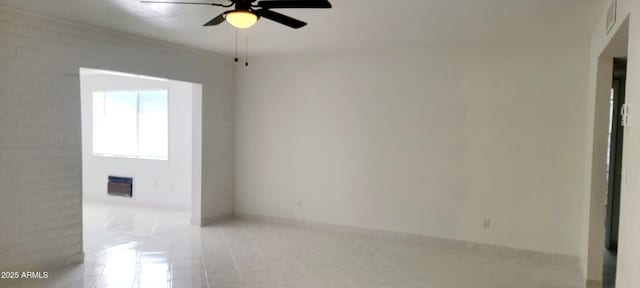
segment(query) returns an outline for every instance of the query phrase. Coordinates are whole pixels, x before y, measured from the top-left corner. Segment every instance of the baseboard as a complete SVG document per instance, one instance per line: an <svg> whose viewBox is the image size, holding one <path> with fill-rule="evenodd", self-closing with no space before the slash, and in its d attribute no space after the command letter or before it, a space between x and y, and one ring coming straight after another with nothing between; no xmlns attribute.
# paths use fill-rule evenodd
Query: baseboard
<svg viewBox="0 0 640 288"><path fill-rule="evenodd" d="M603 282L594 280L587 280L586 283L586 287L589 288L599 288L603 287Z"/></svg>
<svg viewBox="0 0 640 288"><path fill-rule="evenodd" d="M67 259L67 265L84 263L85 255L86 254L82 251L72 256Z"/></svg>
<svg viewBox="0 0 640 288"><path fill-rule="evenodd" d="M226 213L228 214L223 214L221 215L204 218L202 220L200 226L202 227L210 225L214 225L214 224L230 220L234 217L234 215L230 213Z"/></svg>
<svg viewBox="0 0 640 288"><path fill-rule="evenodd" d="M352 226L321 223L303 220L282 218L252 214L244 213L234 213L234 217L240 219L278 224L290 225L307 228L346 233L406 241L414 243L427 243L445 248L452 248L489 255L501 256L532 260L552 264L564 264L579 265L579 257L567 255L555 254L515 248L457 240L441 238L424 235L382 230Z"/></svg>

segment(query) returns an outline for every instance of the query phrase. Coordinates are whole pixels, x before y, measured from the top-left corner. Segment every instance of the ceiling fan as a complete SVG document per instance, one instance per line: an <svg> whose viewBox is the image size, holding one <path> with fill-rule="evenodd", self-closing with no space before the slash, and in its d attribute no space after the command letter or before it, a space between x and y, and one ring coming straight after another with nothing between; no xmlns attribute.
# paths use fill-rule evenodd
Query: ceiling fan
<svg viewBox="0 0 640 288"><path fill-rule="evenodd" d="M305 8L332 8L331 3L327 0L264 0L260 1L256 0L228 0L229 4L211 3L187 2L146 1L140 1L144 3L181 4L196 5L205 5L221 7L234 7L234 10L225 11L205 24L203 26L215 26L221 24L225 20L235 27L241 29L245 29L252 26L262 17L295 29L298 29L307 25L307 23L285 15L271 10L272 9Z"/></svg>

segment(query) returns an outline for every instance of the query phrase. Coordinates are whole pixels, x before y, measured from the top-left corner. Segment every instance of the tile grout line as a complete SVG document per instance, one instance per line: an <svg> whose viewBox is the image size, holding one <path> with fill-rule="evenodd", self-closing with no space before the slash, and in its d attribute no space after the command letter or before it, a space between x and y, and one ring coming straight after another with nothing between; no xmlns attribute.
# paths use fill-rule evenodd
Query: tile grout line
<svg viewBox="0 0 640 288"><path fill-rule="evenodd" d="M348 233L343 233L347 240L348 239L353 242L362 242L357 239L356 240L356 235ZM376 251L372 249L368 246L362 243L362 247L372 253L372 254L379 255ZM357 285L353 282L342 272L340 272L344 279L355 287L357 287ZM400 271L402 270L399 265L395 264L390 261L386 261L387 263L391 263L391 265L396 266L399 270ZM362 262L364 261L359 261Z"/></svg>
<svg viewBox="0 0 640 288"><path fill-rule="evenodd" d="M107 220L103 225L105 227L106 227L113 221L114 221L117 216L113 216Z"/></svg>
<svg viewBox="0 0 640 288"><path fill-rule="evenodd" d="M359 288L358 287L358 285L349 279L350 278L346 276L343 271L339 271L340 275L345 282L346 282L353 287ZM319 234L327 241L331 241L331 240L328 235L327 237L327 232L325 231L318 231ZM348 233L344 233L345 235ZM349 237L348 235L347 237Z"/></svg>
<svg viewBox="0 0 640 288"><path fill-rule="evenodd" d="M238 273L241 279L244 283L244 275L243 277L241 270L240 272L239 266L237 262L234 254L230 246L223 226L222 233L227 249L231 256L235 266L236 270Z"/></svg>
<svg viewBox="0 0 640 288"><path fill-rule="evenodd" d="M111 253L109 253L105 262L105 263L100 270L100 272L94 283L93 287L96 288L98 285L99 281L102 277L102 275L105 269L108 264L111 257Z"/></svg>
<svg viewBox="0 0 640 288"><path fill-rule="evenodd" d="M307 270L302 263L301 263L297 260L295 260L295 263L298 264L307 278L314 283L316 283L318 282Z"/></svg>
<svg viewBox="0 0 640 288"><path fill-rule="evenodd" d="M206 265L204 256L202 257L201 258L201 263L203 267L204 271L204 275L206 283L208 288L210 288L210 285L208 277L208 271Z"/></svg>
<svg viewBox="0 0 640 288"><path fill-rule="evenodd" d="M264 261L268 264L271 262L267 260L263 253L261 248L258 247L253 238L249 233L246 228L243 222L240 219L240 223L245 233L252 243L254 247L258 250L258 252L263 260ZM276 277L278 283L278 287L283 287L281 282L280 277ZM269 264L269 269L271 272L271 273L275 274L273 270L271 265Z"/></svg>
<svg viewBox="0 0 640 288"><path fill-rule="evenodd" d="M159 221L156 221L156 222L152 229L150 234L149 235L149 236L153 236L153 235L155 232L159 224Z"/></svg>
<svg viewBox="0 0 640 288"><path fill-rule="evenodd" d="M339 271L340 275L345 282L353 287L359 288L358 287L358 285L357 285L346 276L343 271ZM318 234L325 240L330 242L332 240L327 236L327 232L325 231L314 231L314 234Z"/></svg>
<svg viewBox="0 0 640 288"><path fill-rule="evenodd" d="M296 264L300 267L305 275L306 278L313 283L316 283L317 281L307 270L304 266L298 259L294 258L293 261ZM273 234L278 241L284 246L286 246L286 244L280 237L277 233L270 229Z"/></svg>

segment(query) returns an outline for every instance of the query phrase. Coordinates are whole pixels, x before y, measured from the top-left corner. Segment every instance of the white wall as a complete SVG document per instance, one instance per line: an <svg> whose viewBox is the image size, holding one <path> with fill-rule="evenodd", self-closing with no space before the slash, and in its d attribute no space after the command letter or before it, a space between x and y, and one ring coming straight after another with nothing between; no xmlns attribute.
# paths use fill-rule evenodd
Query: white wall
<svg viewBox="0 0 640 288"><path fill-rule="evenodd" d="M186 210L191 208L192 186L192 161L193 149L192 116L195 88L192 83L171 80L163 81L129 77L100 74L90 70L81 70L83 150L83 190L84 200L106 202L122 205L138 205ZM169 157L168 161L103 157L94 155L93 150L94 133L93 116L94 108L93 93L98 91L135 90L168 90L169 137L168 139ZM134 189L132 198L113 196L107 194L107 180L109 176L134 177Z"/></svg>
<svg viewBox="0 0 640 288"><path fill-rule="evenodd" d="M249 68L237 69L235 200L236 212L412 233L576 256L580 255L581 204L583 188L584 140L589 42L586 37L532 41L517 39L488 43L465 43L419 48L337 54L254 58ZM491 229L483 228L483 219L491 219Z"/></svg>
<svg viewBox="0 0 640 288"><path fill-rule="evenodd" d="M197 50L178 47L161 42L49 18L0 7L0 232L0 271L11 271L16 267L52 266L82 260L81 113L79 67L91 67L154 76L203 84L202 105L203 122L202 127L202 206L194 209L200 213L193 222L207 221L230 214L232 209L233 125L234 63L230 58Z"/></svg>

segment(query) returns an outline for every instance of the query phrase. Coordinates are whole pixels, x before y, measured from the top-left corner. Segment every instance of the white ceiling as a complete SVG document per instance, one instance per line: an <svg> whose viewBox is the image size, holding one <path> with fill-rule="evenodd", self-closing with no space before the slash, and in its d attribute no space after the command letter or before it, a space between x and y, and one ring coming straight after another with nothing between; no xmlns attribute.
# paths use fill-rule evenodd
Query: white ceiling
<svg viewBox="0 0 640 288"><path fill-rule="evenodd" d="M268 54L339 51L364 49L375 46L402 46L446 40L479 39L501 35L508 35L532 37L543 35L565 36L570 34L589 35L608 1L599 0L375 0L331 0L334 9L283 9L278 11L310 23L305 27L296 31L263 18L249 30L251 53ZM234 30L226 23L216 27L201 27L204 23L226 9L221 7L194 5L141 4L138 0L0 0L0 5L21 9L78 22L85 23L123 32L144 36L200 49L231 54L234 49ZM212 0L223 4L227 0ZM203 2L208 0L192 0Z"/></svg>

